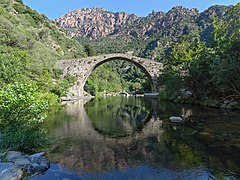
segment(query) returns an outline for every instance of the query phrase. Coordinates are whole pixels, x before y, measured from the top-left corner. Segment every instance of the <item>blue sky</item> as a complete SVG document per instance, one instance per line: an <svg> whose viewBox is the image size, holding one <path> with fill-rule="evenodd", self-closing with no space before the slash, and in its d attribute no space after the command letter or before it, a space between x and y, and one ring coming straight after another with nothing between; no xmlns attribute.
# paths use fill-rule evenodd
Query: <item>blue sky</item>
<svg viewBox="0 0 240 180"><path fill-rule="evenodd" d="M71 10L75 10L79 8L83 8L88 7L88 8L95 7L102 7L110 11L115 12L124 12L133 13L139 16L145 16L149 14L153 10L166 12L172 8L172 7L181 5L188 8L197 8L202 11L213 5L219 4L222 5L233 5L237 4L240 0L23 0L24 3L40 13L47 15L50 19L54 19L59 17L65 14Z"/></svg>

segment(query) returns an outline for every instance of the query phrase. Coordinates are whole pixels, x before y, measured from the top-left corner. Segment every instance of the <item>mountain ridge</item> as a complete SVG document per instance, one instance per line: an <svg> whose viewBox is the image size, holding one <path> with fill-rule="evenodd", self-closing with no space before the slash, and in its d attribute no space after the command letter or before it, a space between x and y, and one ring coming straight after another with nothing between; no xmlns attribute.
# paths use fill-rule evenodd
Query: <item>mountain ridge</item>
<svg viewBox="0 0 240 180"><path fill-rule="evenodd" d="M210 7L206 10L200 13L197 8L193 8L189 9L182 6L178 6L174 7L166 13L161 11L157 12L153 11L144 17L139 17L134 14L129 14L125 12L110 12L103 8L84 8L71 11L60 17L55 20L59 27L65 29L69 37L85 37L91 39L95 39L105 37L111 35L115 35L123 32L124 27L134 26L145 21L149 21L150 23L143 27L141 32L138 34L133 31L127 33L133 37L136 36L151 35L151 31L154 33L157 29L166 27L177 21L181 20L185 16L192 16L195 18L204 17L203 14L222 16L222 12L220 12L218 7L225 8L229 6L223 6L217 5Z"/></svg>
<svg viewBox="0 0 240 180"><path fill-rule="evenodd" d="M189 9L182 6L177 6L165 13L152 11L147 17L139 17L133 14L129 14L124 12L114 13L101 8L87 8L79 9L76 11L72 11L55 20L59 28L63 29L67 35L72 38L77 38L84 44L91 44L96 50L98 54L111 53L123 53L131 51L134 55L161 61L166 57L169 51L171 51L171 46L178 41L184 36L196 36L206 43L211 45L212 37L212 23L215 18L222 18L230 7L221 5L215 5L202 12L195 8Z"/></svg>

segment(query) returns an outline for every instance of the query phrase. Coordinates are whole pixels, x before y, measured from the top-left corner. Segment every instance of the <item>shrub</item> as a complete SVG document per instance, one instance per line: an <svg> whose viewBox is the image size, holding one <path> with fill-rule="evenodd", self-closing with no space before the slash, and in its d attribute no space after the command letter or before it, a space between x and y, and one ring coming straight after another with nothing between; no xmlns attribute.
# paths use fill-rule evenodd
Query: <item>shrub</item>
<svg viewBox="0 0 240 180"><path fill-rule="evenodd" d="M32 150L40 146L44 140L44 136L43 135L44 131L41 126L41 125L46 117L45 113L48 108L48 103L42 98L38 98L37 88L35 84L31 83L13 83L6 86L0 89L0 130L3 134L4 138L0 148L5 149L14 149L26 151L28 150Z"/></svg>

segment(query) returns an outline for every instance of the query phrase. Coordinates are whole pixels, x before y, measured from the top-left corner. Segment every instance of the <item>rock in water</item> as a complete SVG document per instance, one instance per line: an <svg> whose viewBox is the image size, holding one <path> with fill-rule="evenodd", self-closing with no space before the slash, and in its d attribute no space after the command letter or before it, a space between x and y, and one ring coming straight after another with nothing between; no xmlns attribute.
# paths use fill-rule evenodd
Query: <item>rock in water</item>
<svg viewBox="0 0 240 180"><path fill-rule="evenodd" d="M15 168L13 163L0 163L0 179L3 180L17 180L22 178L23 172L19 169L17 169Z"/></svg>
<svg viewBox="0 0 240 180"><path fill-rule="evenodd" d="M171 122L176 123L182 122L183 120L181 117L171 116L169 119Z"/></svg>
<svg viewBox="0 0 240 180"><path fill-rule="evenodd" d="M42 173L46 171L47 171L48 167L49 169L50 163L43 155L46 153L42 152L41 153L37 153L30 156L30 158L32 165L32 172L35 173Z"/></svg>
<svg viewBox="0 0 240 180"><path fill-rule="evenodd" d="M23 172L26 175L40 174L46 172L50 166L50 163L47 158L44 157L44 152L37 153L32 155L24 154L20 152L14 151L8 151L6 157L7 162L5 163L1 163L1 160L4 156L4 154L0 154L0 180L17 180L22 179Z"/></svg>

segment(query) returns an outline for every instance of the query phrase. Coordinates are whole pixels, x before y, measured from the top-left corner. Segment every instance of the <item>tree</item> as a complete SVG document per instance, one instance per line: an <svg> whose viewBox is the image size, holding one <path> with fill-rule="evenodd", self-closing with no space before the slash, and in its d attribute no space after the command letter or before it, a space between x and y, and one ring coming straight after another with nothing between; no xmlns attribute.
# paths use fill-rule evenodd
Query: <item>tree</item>
<svg viewBox="0 0 240 180"><path fill-rule="evenodd" d="M206 48L204 43L200 41L201 40L197 37L188 36L184 36L174 45L168 59L164 62L165 66L163 73L160 76L161 85L163 85L165 89L165 97L169 97L169 99L174 99L181 94L180 93L180 92L182 88L191 88L195 94L195 92L196 88L201 81L199 81L198 74L196 73L197 69L191 68L194 67L192 66L197 64L197 61L202 58L201 57L204 53Z"/></svg>
<svg viewBox="0 0 240 180"><path fill-rule="evenodd" d="M94 48L92 48L94 47L89 44L88 44L84 46L86 54L89 56L96 56L97 53L96 52Z"/></svg>

